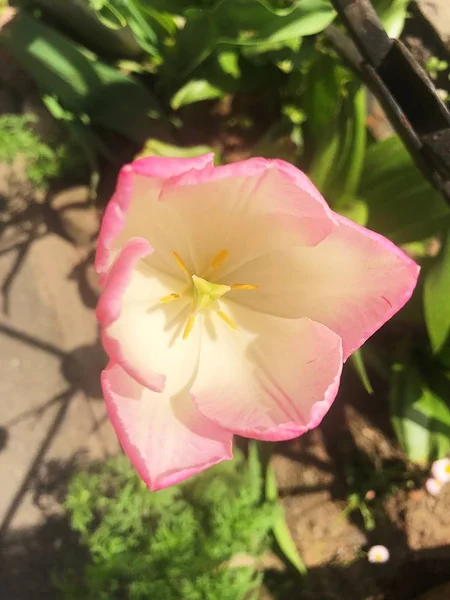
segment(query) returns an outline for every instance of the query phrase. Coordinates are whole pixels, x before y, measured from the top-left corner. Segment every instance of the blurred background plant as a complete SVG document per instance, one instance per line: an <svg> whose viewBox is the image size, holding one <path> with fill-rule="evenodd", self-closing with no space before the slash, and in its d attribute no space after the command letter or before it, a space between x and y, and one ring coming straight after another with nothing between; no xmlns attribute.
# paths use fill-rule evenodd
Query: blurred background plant
<svg viewBox="0 0 450 600"><path fill-rule="evenodd" d="M0 162L11 163L18 154L24 156L27 177L34 184L46 188L77 166L89 171L91 195L102 209L118 168L135 155L192 156L215 150L217 164L252 156L278 157L296 164L308 174L337 212L382 234L405 249L422 267L420 282L411 301L382 334L369 342L351 360L368 394L385 387L392 424L403 454L400 475L397 464L381 476L372 464L348 478L346 515L359 511L367 531L376 528L376 515L370 507L372 492L378 496L420 485L422 469L450 452L450 207L423 177L360 78L340 57L327 34L331 25L343 29L329 0L40 0L0 1L0 43L37 87L41 101L63 133L57 143L42 141L33 129L36 116L9 114L0 117ZM275 511L276 487L270 469L266 471L269 485L264 489L256 455L248 462L239 454L232 465L221 465L183 485L156 495L147 492L123 459L105 465L97 472L80 474L73 480L66 503L72 524L88 551L88 561L81 578L69 574L59 583L63 598L240 598L251 599L261 582L256 560L269 548L268 529L273 530L279 549L296 572L306 574L282 516ZM390 37L399 37L404 27L410 4L408 0L374 0L374 5ZM444 99L448 97L448 60L434 55L423 63L432 79L438 83ZM242 567L229 566L239 552L252 559ZM183 572L183 585L175 584Z"/></svg>

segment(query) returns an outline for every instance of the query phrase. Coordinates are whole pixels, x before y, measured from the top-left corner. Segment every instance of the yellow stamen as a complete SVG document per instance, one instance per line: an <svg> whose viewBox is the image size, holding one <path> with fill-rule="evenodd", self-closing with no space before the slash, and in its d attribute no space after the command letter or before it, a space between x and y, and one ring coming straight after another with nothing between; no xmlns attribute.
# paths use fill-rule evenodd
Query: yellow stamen
<svg viewBox="0 0 450 600"><path fill-rule="evenodd" d="M237 329L237 325L236 324L227 314L222 311L218 310L220 311L217 311L217 315L226 323L232 328L236 330Z"/></svg>
<svg viewBox="0 0 450 600"><path fill-rule="evenodd" d="M172 254L176 262L179 267L184 273L189 275L189 271L186 265L180 256L177 252L173 251Z"/></svg>
<svg viewBox="0 0 450 600"><path fill-rule="evenodd" d="M221 264L229 255L229 254L228 250L224 249L217 253L211 262L210 267L214 270L218 268Z"/></svg>
<svg viewBox="0 0 450 600"><path fill-rule="evenodd" d="M183 340L187 339L193 328L195 321L195 315L193 315L188 318L183 333Z"/></svg>
<svg viewBox="0 0 450 600"><path fill-rule="evenodd" d="M164 297L163 297L158 301L163 304L171 302L174 300L178 299L182 296L180 294L176 293L172 293L168 295Z"/></svg>
<svg viewBox="0 0 450 600"><path fill-rule="evenodd" d="M258 289L258 286L256 285L250 284L246 284L236 283L238 284L233 284L230 286L231 290L254 290Z"/></svg>

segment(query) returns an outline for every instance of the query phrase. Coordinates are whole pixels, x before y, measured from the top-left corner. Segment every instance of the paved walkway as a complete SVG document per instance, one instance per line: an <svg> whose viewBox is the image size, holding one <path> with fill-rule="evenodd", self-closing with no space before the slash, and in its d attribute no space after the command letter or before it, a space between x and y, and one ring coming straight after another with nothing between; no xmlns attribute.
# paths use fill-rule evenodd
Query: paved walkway
<svg viewBox="0 0 450 600"><path fill-rule="evenodd" d="M97 340L97 330L93 309L83 304L74 271L82 256L74 246L55 233L48 233L39 212L17 226L4 230L0 236L0 303L0 363L0 530L3 554L0 565L0 598L7 600L47 600L54 597L49 590L49 571L62 557L62 550L69 534L60 505L68 476L79 463L103 458L117 451L117 442L106 416L99 386L99 374L105 359Z"/></svg>

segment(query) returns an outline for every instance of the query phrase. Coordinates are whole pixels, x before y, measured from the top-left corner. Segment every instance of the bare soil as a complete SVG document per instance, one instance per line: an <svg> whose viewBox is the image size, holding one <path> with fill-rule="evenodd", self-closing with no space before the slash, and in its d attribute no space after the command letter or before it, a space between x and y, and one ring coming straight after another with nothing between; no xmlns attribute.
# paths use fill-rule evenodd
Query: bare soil
<svg viewBox="0 0 450 600"><path fill-rule="evenodd" d="M298 549L310 573L305 582L298 580L285 599L358 600L414 600L421 593L450 580L450 484L434 499L422 489L426 473L404 463L389 423L388 406L383 383L372 376L375 392L371 397L367 394L351 369L347 367L340 392L331 410L319 428L292 442L278 447L275 462L282 500L288 521ZM368 531L359 512L345 513L350 496L356 489L363 499L365 494L374 498L366 503L374 518L374 530ZM372 565L368 562L364 551L376 544L383 544L389 549L391 557L388 563Z"/></svg>

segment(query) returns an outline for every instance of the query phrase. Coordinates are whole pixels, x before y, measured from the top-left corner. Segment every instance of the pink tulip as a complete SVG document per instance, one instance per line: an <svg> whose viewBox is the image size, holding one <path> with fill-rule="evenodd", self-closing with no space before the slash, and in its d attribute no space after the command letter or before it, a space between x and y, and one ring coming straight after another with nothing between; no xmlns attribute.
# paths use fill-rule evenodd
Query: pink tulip
<svg viewBox="0 0 450 600"><path fill-rule="evenodd" d="M97 308L104 348L111 359L101 378L109 415L124 449L145 483L154 490L173 484L231 457L233 433L260 440L286 440L299 436L320 423L337 394L343 362L408 301L415 286L419 270L416 264L388 240L332 212L316 188L303 173L284 161L258 158L214 168L212 154L190 159L144 158L123 167L115 194L106 209L99 238L96 265L105 287Z"/></svg>

